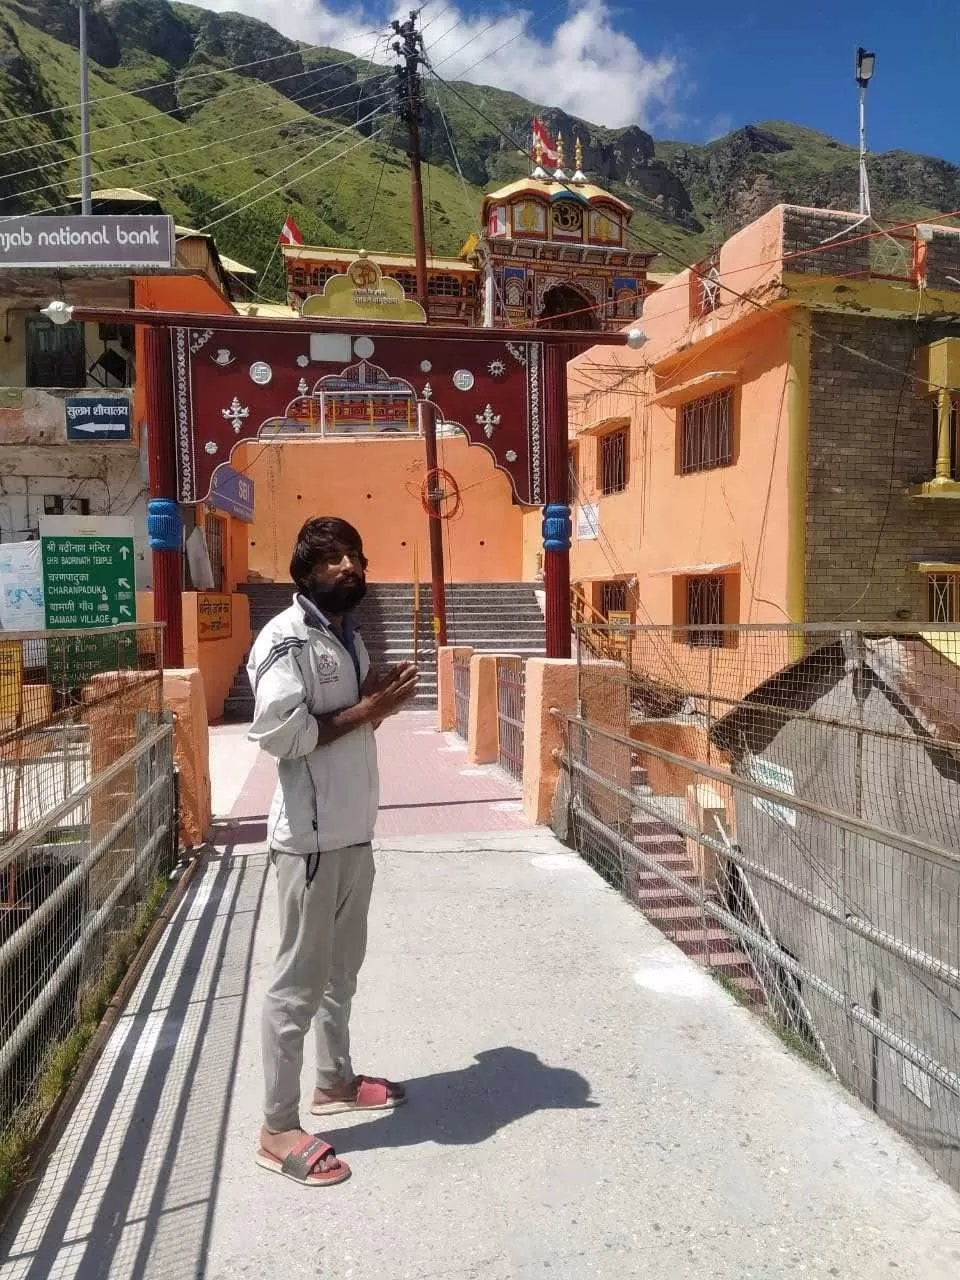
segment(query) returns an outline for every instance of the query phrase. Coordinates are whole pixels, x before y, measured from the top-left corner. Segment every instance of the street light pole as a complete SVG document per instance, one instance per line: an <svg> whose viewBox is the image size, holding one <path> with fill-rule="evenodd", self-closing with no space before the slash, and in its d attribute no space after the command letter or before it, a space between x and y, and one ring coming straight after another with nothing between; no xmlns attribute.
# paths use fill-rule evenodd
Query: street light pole
<svg viewBox="0 0 960 1280"><path fill-rule="evenodd" d="M88 216L92 211L92 188L90 142L89 69L87 39L87 0L78 0L79 24L80 90L81 134L80 145L81 183L81 213Z"/></svg>
<svg viewBox="0 0 960 1280"><path fill-rule="evenodd" d="M856 79L859 89L859 212L862 218L871 216L869 188L866 166L866 137L865 116L867 87L875 69L875 54L866 50L861 45L856 52Z"/></svg>

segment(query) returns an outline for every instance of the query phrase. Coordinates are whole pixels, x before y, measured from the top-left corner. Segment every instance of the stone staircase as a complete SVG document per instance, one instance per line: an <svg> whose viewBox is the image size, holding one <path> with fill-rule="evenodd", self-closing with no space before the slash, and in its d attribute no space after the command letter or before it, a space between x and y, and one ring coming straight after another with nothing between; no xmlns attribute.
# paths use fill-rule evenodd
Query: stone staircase
<svg viewBox="0 0 960 1280"><path fill-rule="evenodd" d="M545 651L544 619L532 584L516 583L448 584L446 595L449 644L468 645L481 652L503 652L527 656L542 656ZM415 658L413 614L414 589L412 584L372 583L355 616L373 663L387 665ZM420 611L416 656L421 675L416 705L424 710L437 705L437 684L430 589L428 585L420 587ZM253 583L240 588L250 599L251 625L254 633L290 604L294 590L291 584ZM244 666L239 669L225 706L224 719L236 721L251 720L254 702Z"/></svg>
<svg viewBox="0 0 960 1280"><path fill-rule="evenodd" d="M633 865L624 868L623 892L651 922L686 954L728 981L748 1004L762 1007L765 998L750 961L739 940L710 918L705 919L697 903L637 858ZM651 810L660 806L646 799L654 795L638 752L631 760L632 790L640 801L633 814L633 844L674 876L695 889L699 883L699 876L688 853L684 837L665 815L662 819ZM719 895L712 890L707 897L719 903Z"/></svg>

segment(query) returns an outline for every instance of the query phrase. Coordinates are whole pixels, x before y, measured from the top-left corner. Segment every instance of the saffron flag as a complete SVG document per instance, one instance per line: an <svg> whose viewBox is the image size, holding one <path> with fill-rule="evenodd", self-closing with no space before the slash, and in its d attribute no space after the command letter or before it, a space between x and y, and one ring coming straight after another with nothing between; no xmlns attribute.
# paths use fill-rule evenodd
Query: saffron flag
<svg viewBox="0 0 960 1280"><path fill-rule="evenodd" d="M283 226L280 236L280 242L289 245L304 245L304 238L296 222L292 216L288 216Z"/></svg>
<svg viewBox="0 0 960 1280"><path fill-rule="evenodd" d="M548 166L554 166L558 164L558 156L556 142L542 121L538 118L534 118L533 125L534 156L537 154L537 143L540 143L540 162Z"/></svg>

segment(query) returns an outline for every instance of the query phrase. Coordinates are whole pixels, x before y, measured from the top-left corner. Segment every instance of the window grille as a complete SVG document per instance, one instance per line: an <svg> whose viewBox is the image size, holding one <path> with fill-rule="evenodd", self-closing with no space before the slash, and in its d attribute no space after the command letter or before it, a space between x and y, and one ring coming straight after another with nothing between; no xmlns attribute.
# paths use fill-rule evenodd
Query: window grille
<svg viewBox="0 0 960 1280"><path fill-rule="evenodd" d="M399 282L407 295L415 297L417 293L417 284L415 275L410 272L399 271L391 274L391 277Z"/></svg>
<svg viewBox="0 0 960 1280"><path fill-rule="evenodd" d="M693 280L695 289L694 302L695 316L702 317L708 315L718 308L720 301L720 275L718 267L710 259L694 267Z"/></svg>
<svg viewBox="0 0 960 1280"><path fill-rule="evenodd" d="M459 279L449 274L441 274L439 275L431 275L428 279L428 295L432 297L461 297L461 284Z"/></svg>
<svg viewBox="0 0 960 1280"><path fill-rule="evenodd" d="M332 268L323 267L313 269L311 276L312 287L322 290L328 280L338 273Z"/></svg>
<svg viewBox="0 0 960 1280"><path fill-rule="evenodd" d="M626 583L621 581L610 581L601 583L601 611L608 619L611 612L624 612L628 609Z"/></svg>
<svg viewBox="0 0 960 1280"><path fill-rule="evenodd" d="M71 322L63 325L55 325L44 317L31 315L26 318L26 385L30 387L69 388L80 388L86 385L86 368L83 324Z"/></svg>
<svg viewBox="0 0 960 1280"><path fill-rule="evenodd" d="M719 626L724 622L724 579L722 575L700 575L687 578L687 642L692 647L723 647L723 632L718 630L699 630L697 628Z"/></svg>
<svg viewBox="0 0 960 1280"><path fill-rule="evenodd" d="M213 590L221 593L224 589L225 576L224 571L224 519L212 512L207 512L204 519L204 530L213 580Z"/></svg>
<svg viewBox="0 0 960 1280"><path fill-rule="evenodd" d="M732 404L733 389L730 388L682 405L680 409L681 447L681 473L686 474L731 465L733 460Z"/></svg>
<svg viewBox="0 0 960 1280"><path fill-rule="evenodd" d="M960 574L933 574L928 576L928 613L930 622L946 624L958 622L958 582L960 582Z"/></svg>
<svg viewBox="0 0 960 1280"><path fill-rule="evenodd" d="M622 492L626 489L628 480L629 444L629 428L622 428L600 437L600 468L601 492L605 497Z"/></svg>

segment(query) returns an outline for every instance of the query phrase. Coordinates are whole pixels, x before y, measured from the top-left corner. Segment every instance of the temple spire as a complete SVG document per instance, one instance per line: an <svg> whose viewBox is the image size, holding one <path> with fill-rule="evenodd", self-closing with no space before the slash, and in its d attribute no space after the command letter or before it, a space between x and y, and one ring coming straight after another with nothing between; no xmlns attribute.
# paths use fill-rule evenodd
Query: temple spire
<svg viewBox="0 0 960 1280"><path fill-rule="evenodd" d="M557 141L557 168L554 175L555 179L559 181L565 181L567 176L564 170L564 143L562 135L558 134Z"/></svg>
<svg viewBox="0 0 960 1280"><path fill-rule="evenodd" d="M583 148L581 140L578 136L575 140L575 171L571 179L573 183L581 184L587 181L586 175L583 171Z"/></svg>

